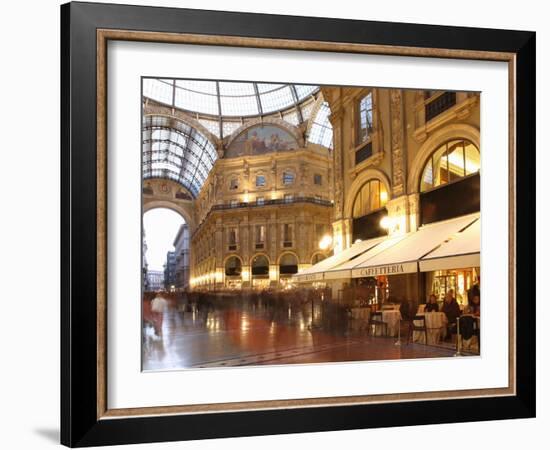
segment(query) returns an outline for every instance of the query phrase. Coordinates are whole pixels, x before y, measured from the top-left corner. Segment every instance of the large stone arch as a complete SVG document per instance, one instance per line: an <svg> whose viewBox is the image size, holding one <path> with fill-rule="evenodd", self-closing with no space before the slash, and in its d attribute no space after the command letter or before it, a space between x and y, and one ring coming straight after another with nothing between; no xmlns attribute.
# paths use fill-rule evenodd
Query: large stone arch
<svg viewBox="0 0 550 450"><path fill-rule="evenodd" d="M470 141L480 150L480 134L479 129L474 126L466 124L451 124L430 134L429 138L425 141L418 151L410 167L408 182L408 193L410 194L419 192L420 178L427 161L434 151L446 142L456 139L464 139Z"/></svg>
<svg viewBox="0 0 550 450"><path fill-rule="evenodd" d="M143 209L143 213L156 208L165 208L173 210L182 216L189 228L190 234L195 230L196 224L194 208L194 200L182 199L175 197L180 192L188 192L180 184L170 180L152 178L144 181L144 191L142 194ZM147 188L148 192L144 192Z"/></svg>
<svg viewBox="0 0 550 450"><path fill-rule="evenodd" d="M375 179L383 183L389 195L391 192L391 184L387 175L380 170L371 168L360 172L351 185L345 199L344 212L346 218L351 218L353 215L353 205L356 197L360 190L366 182Z"/></svg>

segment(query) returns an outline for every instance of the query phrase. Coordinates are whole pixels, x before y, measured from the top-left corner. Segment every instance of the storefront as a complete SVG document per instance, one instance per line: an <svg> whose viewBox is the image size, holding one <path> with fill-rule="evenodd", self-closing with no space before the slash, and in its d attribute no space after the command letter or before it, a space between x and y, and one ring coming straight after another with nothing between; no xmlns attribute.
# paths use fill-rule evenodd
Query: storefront
<svg viewBox="0 0 550 450"><path fill-rule="evenodd" d="M420 304L425 302L428 295L433 292L441 295L451 288L460 296L459 302L467 302L467 292L479 277L480 226L479 213L475 213L427 225L412 233L368 241L361 246L352 246L344 257L338 255L310 268L297 276L300 282L314 281L322 276L323 281L336 287L339 291L338 297L346 301L346 295L351 295L355 301L361 302L377 309L385 303L408 303L413 311Z"/></svg>

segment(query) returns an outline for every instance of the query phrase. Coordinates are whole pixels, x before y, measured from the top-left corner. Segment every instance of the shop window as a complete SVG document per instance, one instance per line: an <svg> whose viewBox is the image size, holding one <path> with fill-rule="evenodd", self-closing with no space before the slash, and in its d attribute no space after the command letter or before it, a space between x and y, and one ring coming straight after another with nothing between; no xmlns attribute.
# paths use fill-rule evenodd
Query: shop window
<svg viewBox="0 0 550 450"><path fill-rule="evenodd" d="M266 256L262 255L258 255L253 258L251 266L253 276L265 276L269 274L269 262Z"/></svg>
<svg viewBox="0 0 550 450"><path fill-rule="evenodd" d="M265 198L263 197L257 197L256 200L256 204L260 206L265 204Z"/></svg>
<svg viewBox="0 0 550 450"><path fill-rule="evenodd" d="M446 143L434 151L424 168L420 184L420 191L424 192L431 189L457 180L476 173L480 171L480 153L476 146L470 142L465 140L454 140Z"/></svg>
<svg viewBox="0 0 550 450"><path fill-rule="evenodd" d="M292 203L293 201L294 196L291 194L285 194L284 197L284 202L287 203Z"/></svg>
<svg viewBox="0 0 550 450"><path fill-rule="evenodd" d="M364 184L356 196L353 205L353 218L358 218L364 216L385 206L388 200L388 193L385 187L385 185L378 180L370 180Z"/></svg>
<svg viewBox="0 0 550 450"><path fill-rule="evenodd" d="M358 144L365 142L369 139L372 131L373 125L373 114L372 93L368 93L367 95L361 98L359 102L358 133Z"/></svg>
<svg viewBox="0 0 550 450"><path fill-rule="evenodd" d="M233 200L230 200L229 204L231 208L236 208L238 205L238 201L235 199L231 199Z"/></svg>
<svg viewBox="0 0 550 450"><path fill-rule="evenodd" d="M280 266L279 268L280 274L292 274L297 273L298 269L298 262L296 256L290 253L285 253L287 254L282 255L280 259Z"/></svg>
<svg viewBox="0 0 550 450"><path fill-rule="evenodd" d="M257 176L256 177L256 187L264 187L266 184L266 180L264 175L259 175Z"/></svg>
<svg viewBox="0 0 550 450"><path fill-rule="evenodd" d="M226 262L225 267L225 272L226 276L241 276L242 266L240 259L234 256L229 258Z"/></svg>

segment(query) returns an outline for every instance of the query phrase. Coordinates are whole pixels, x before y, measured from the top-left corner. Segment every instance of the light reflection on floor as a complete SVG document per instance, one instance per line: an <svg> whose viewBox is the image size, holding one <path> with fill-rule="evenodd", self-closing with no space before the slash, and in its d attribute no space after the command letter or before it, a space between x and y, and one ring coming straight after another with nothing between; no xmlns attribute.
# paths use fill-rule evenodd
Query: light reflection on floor
<svg viewBox="0 0 550 450"><path fill-rule="evenodd" d="M143 370L166 370L188 368L278 364L332 362L440 357L453 356L455 350L417 344L395 346L396 338L387 337L369 337L363 332L354 332L348 324L336 321L324 322L322 326L311 327L311 308L271 308L260 305L235 305L221 308L212 306L198 310L183 312L172 309L164 313L162 337L150 336L144 339L143 352Z"/></svg>

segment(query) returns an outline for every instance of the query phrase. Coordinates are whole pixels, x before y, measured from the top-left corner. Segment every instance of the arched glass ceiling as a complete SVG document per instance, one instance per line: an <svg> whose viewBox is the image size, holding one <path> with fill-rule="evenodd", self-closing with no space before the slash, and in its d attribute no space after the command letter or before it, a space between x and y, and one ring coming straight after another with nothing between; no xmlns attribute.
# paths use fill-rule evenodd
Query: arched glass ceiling
<svg viewBox="0 0 550 450"><path fill-rule="evenodd" d="M144 116L142 135L143 142L142 147L143 156L142 163L143 178L167 178L180 183L185 187L196 197L205 181L217 158L217 153L213 144L199 131L183 122L171 118L160 116Z"/></svg>
<svg viewBox="0 0 550 450"><path fill-rule="evenodd" d="M238 121L232 120L273 114L281 112L282 118L296 126L308 118L310 109L305 107L310 97L319 90L319 86L311 85L280 84L270 83L240 82L205 81L162 79L148 79L143 79L143 95L158 102L190 112L201 115L198 119L209 131L219 137L227 136L241 125Z"/></svg>
<svg viewBox="0 0 550 450"><path fill-rule="evenodd" d="M333 136L333 131L332 126L329 120L330 112L331 114L330 108L327 102L323 102L313 120L313 122L308 135L308 141L329 148L333 149L333 144L332 140Z"/></svg>

